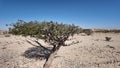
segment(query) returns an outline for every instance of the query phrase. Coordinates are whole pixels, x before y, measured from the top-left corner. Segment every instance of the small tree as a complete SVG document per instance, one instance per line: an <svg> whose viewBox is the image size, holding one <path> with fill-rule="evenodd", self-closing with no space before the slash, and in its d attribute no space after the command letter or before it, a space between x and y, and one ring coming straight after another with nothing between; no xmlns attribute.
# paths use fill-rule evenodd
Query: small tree
<svg viewBox="0 0 120 68"><path fill-rule="evenodd" d="M60 24L56 22L55 23L51 21L49 22L42 22L40 23L36 21L33 22L33 21L27 23L21 20L20 19L17 23L13 24L11 30L10 28L10 33L17 35L22 35L26 36L28 35L38 38L44 39L46 43L47 42L50 43L53 47L51 50L51 54L49 56L46 60L45 65L44 63L44 68L49 68L54 58L61 46L67 46L65 43L65 42L68 38L69 36L73 36L74 34L80 32L78 31L82 29L80 28L79 27L72 24L72 25ZM39 44L37 40L36 42ZM44 47L43 45L42 47Z"/></svg>

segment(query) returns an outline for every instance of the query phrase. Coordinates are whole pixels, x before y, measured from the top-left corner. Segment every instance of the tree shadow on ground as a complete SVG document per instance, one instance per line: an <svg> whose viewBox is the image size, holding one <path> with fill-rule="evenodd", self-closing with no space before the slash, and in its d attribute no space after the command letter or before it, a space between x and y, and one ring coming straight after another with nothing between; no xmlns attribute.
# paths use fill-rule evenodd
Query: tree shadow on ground
<svg viewBox="0 0 120 68"><path fill-rule="evenodd" d="M27 58L39 59L43 60L41 59L47 59L49 56L51 52L51 50L50 49L52 48L45 49L44 48L40 46L38 46L30 48L24 52L23 56Z"/></svg>
<svg viewBox="0 0 120 68"><path fill-rule="evenodd" d="M42 60L43 59L47 59L51 53L51 51L52 47L48 47L38 46L34 45L34 47L30 48L24 52L22 56L26 57L27 58L34 59L38 59Z"/></svg>

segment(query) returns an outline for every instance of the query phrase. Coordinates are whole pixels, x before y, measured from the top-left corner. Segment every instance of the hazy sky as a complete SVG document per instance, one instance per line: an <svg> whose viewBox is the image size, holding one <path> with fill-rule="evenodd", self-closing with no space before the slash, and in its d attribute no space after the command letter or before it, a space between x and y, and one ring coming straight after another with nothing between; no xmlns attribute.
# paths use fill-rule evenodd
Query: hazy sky
<svg viewBox="0 0 120 68"><path fill-rule="evenodd" d="M87 28L120 28L120 0L0 0L0 29L6 29L5 24L15 23L18 19L21 19L27 21L35 20L42 21L46 20L47 21L51 21L51 20L65 23L69 24L73 23L80 26L80 27Z"/></svg>

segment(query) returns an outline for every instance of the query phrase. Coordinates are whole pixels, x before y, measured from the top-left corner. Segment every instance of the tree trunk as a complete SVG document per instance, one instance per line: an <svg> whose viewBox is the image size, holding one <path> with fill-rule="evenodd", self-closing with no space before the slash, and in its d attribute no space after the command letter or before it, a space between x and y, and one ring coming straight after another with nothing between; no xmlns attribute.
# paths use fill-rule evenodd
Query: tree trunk
<svg viewBox="0 0 120 68"><path fill-rule="evenodd" d="M46 61L43 67L44 68L50 68L50 64L51 66L53 59L54 61L54 58L61 46L57 46L55 51L52 52Z"/></svg>

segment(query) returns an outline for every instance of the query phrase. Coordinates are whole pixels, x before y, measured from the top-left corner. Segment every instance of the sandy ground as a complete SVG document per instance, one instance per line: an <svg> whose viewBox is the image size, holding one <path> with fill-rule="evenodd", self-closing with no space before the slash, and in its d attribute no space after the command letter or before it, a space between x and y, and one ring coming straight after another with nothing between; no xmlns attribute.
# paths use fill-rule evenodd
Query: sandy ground
<svg viewBox="0 0 120 68"><path fill-rule="evenodd" d="M82 34L76 35L72 37L66 42L67 44L73 42L80 41L78 42L80 43L74 44L70 46L61 47L56 56L53 62L52 63L51 68L120 68L120 34L116 33L117 34L111 33L96 33L90 36L84 36L80 35ZM9 37L5 37L4 35L0 35L0 68L42 68L45 61L44 59L36 59L35 57L30 58L23 56L24 53L34 47L33 52L31 50L31 54L35 52L35 46L40 46L37 44L32 40L36 40L34 38L18 36L14 36L12 35ZM49 44L45 43L44 42L43 40L39 40L40 43L45 46L48 47ZM111 37L113 38L109 41L107 41L106 42L105 37ZM37 48L38 50L40 49L38 48ZM34 53L33 57L35 55Z"/></svg>

